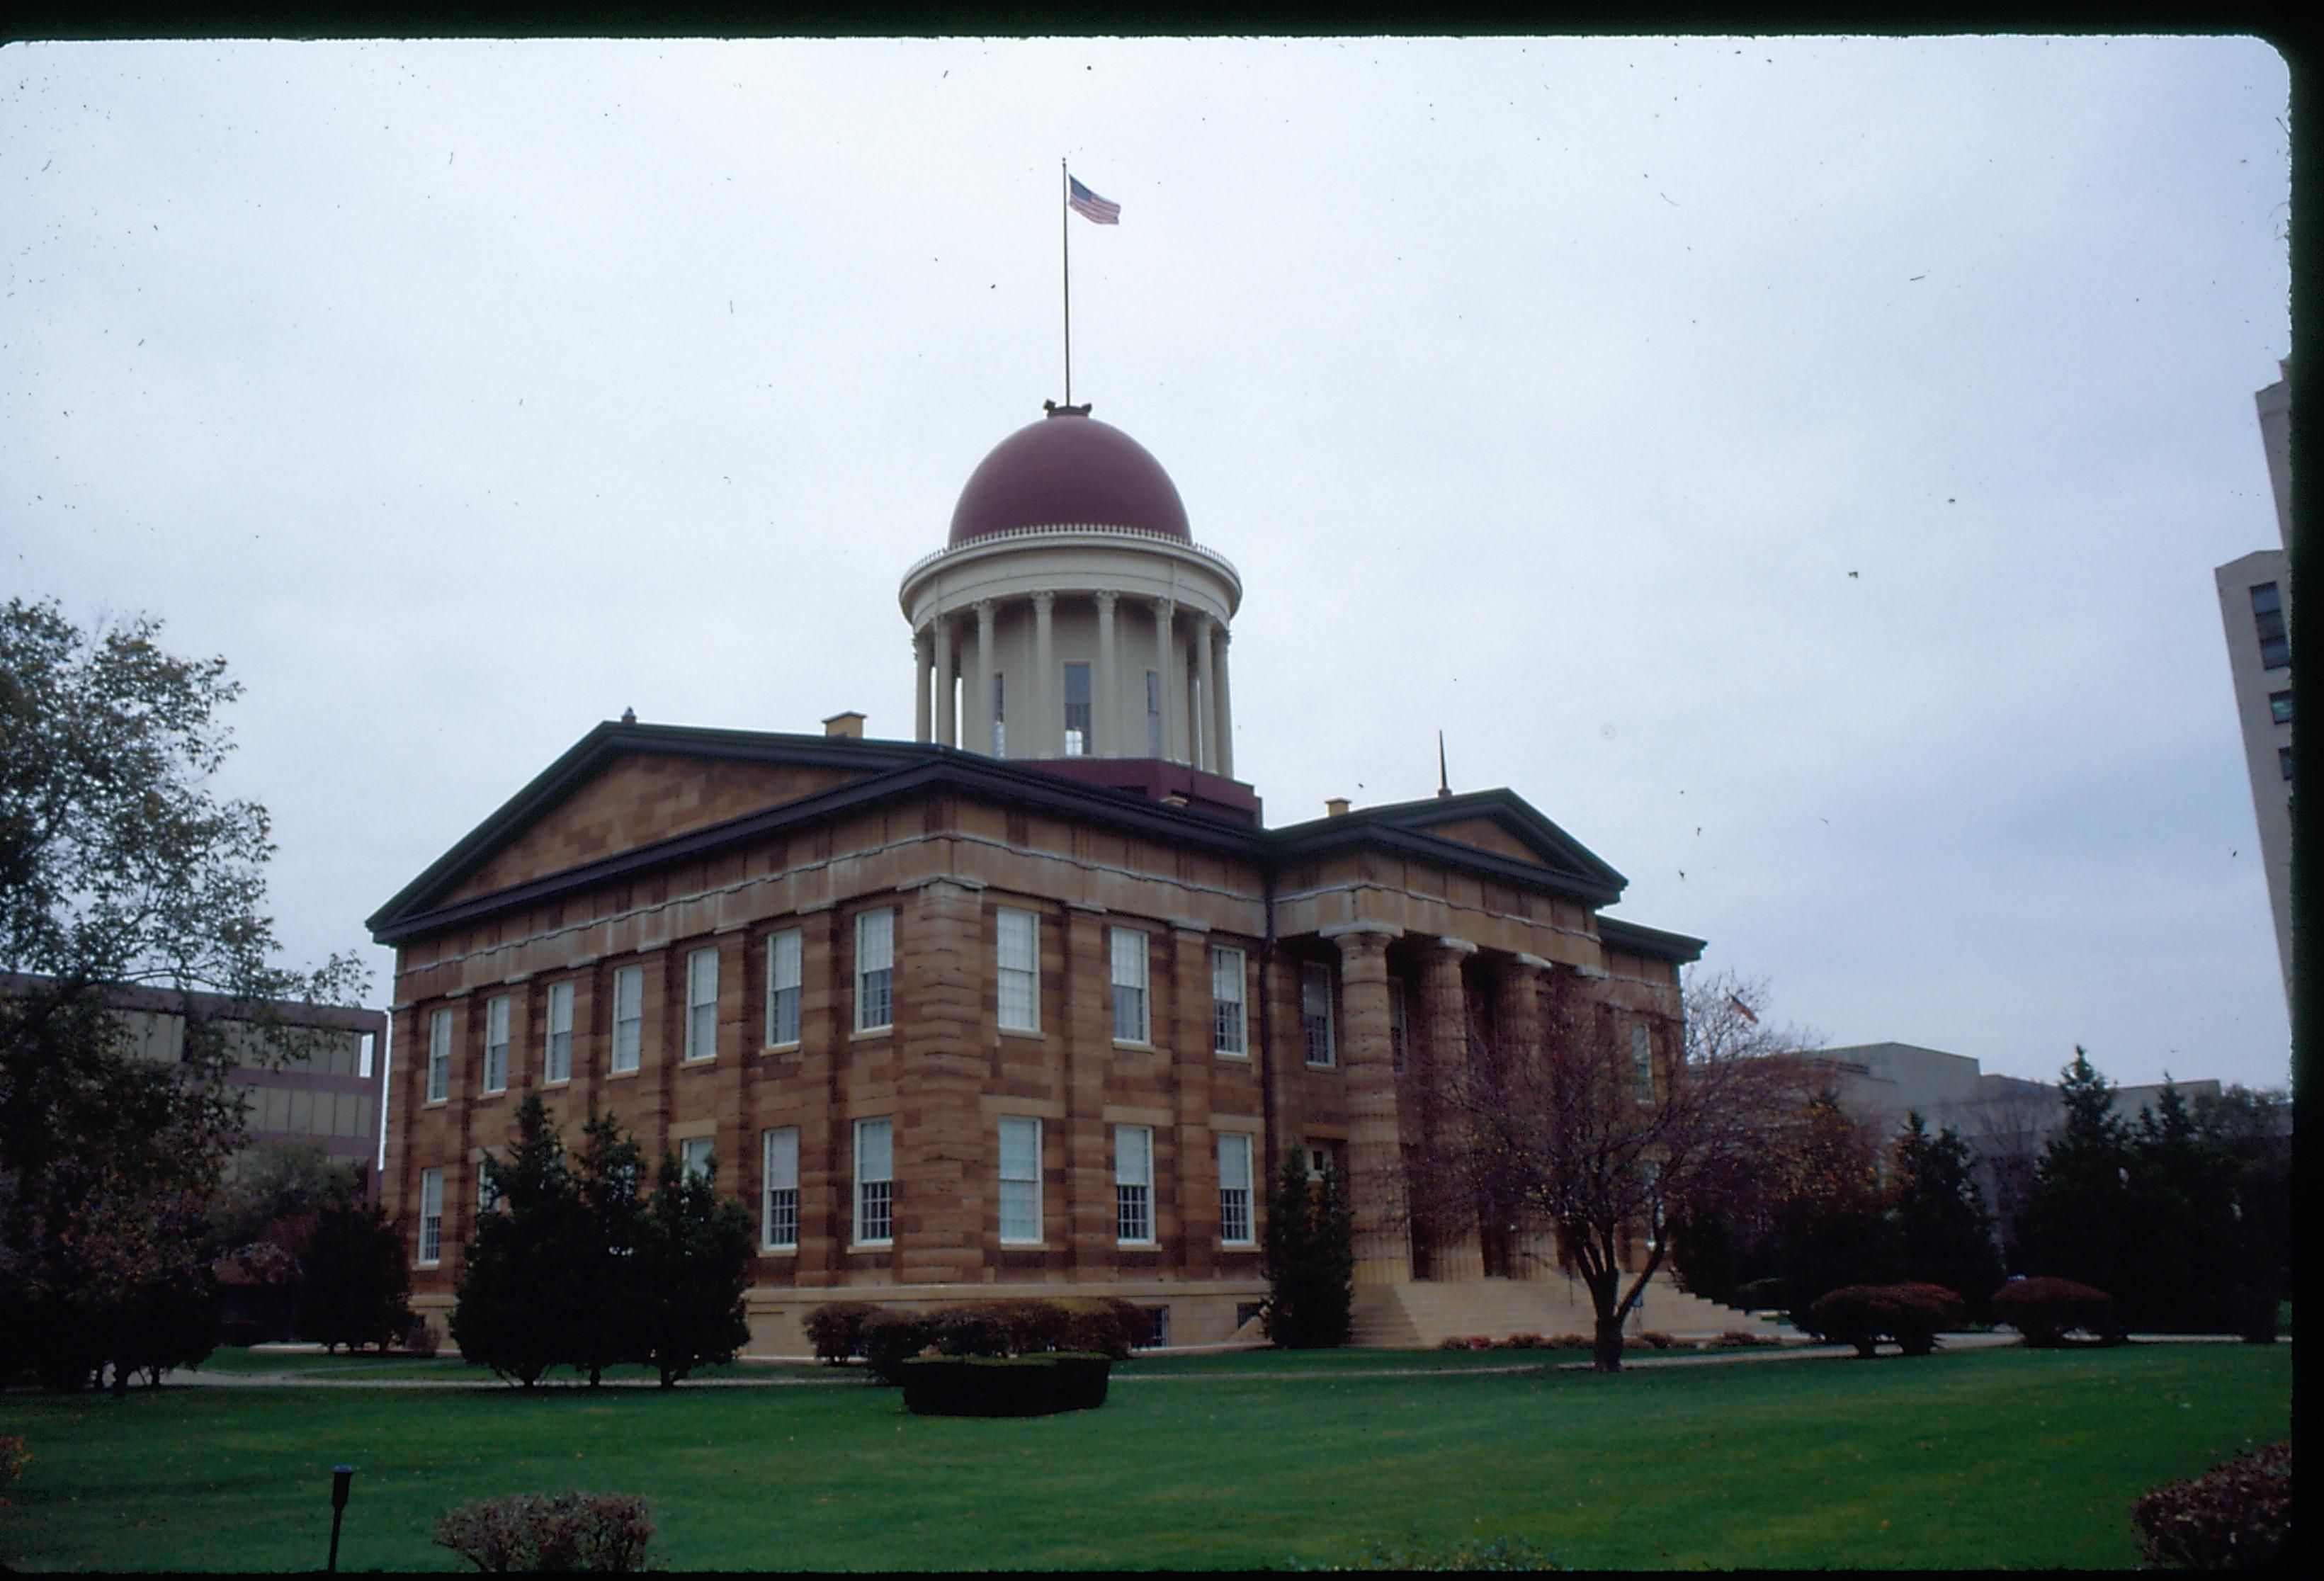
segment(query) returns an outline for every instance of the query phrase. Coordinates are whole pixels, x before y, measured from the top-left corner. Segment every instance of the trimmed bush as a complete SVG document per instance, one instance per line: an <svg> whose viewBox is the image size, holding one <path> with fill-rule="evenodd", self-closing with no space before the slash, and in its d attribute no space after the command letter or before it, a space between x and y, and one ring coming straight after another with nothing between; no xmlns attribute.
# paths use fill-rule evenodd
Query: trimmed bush
<svg viewBox="0 0 2324 1581"><path fill-rule="evenodd" d="M1994 1294L1989 1304L1997 1323L2017 1330L2030 1347L2053 1348L2066 1345L2068 1335L2077 1331L2088 1332L2101 1343L2120 1343L2126 1336L2116 1317L2113 1298L2106 1292L2069 1280L2040 1277L2013 1280Z"/></svg>
<svg viewBox="0 0 2324 1581"><path fill-rule="evenodd" d="M1783 1342L1777 1337L1748 1330L1731 1329L1722 1332L1711 1342L1711 1348L1727 1349L1757 1348L1778 1345Z"/></svg>
<svg viewBox="0 0 2324 1581"><path fill-rule="evenodd" d="M1878 1286L1849 1286L1825 1293L1808 1307L1803 1326L1807 1331L1828 1342L1852 1345L1860 1357L1873 1357L1881 1340L1895 1341L1907 1356L1930 1354L1940 1331L1961 1327L1967 1320L1965 1305L1953 1290L1924 1282Z"/></svg>
<svg viewBox="0 0 2324 1581"><path fill-rule="evenodd" d="M2292 1502L2292 1443L2277 1443L2221 1463L2199 1477L2169 1484L2144 1494L2133 1504L2131 1515L2144 1557L2151 1565L2203 1569L2256 1568L2288 1558Z"/></svg>
<svg viewBox="0 0 2324 1581"><path fill-rule="evenodd" d="M1669 1334L1659 1331L1643 1331L1638 1336L1641 1342L1648 1347L1657 1350L1672 1349L1677 1343Z"/></svg>
<svg viewBox="0 0 2324 1581"><path fill-rule="evenodd" d="M1503 1346L1509 1349L1526 1350L1544 1348L1546 1343L1540 1335L1530 1333L1510 1335L1503 1343Z"/></svg>
<svg viewBox="0 0 2324 1581"><path fill-rule="evenodd" d="M1127 1360L1132 1349L1146 1339L1151 1328L1151 1320L1142 1309L1124 1299L1111 1296L1082 1299L1062 1303L1068 1319L1060 1340L1060 1349L1103 1354L1115 1361Z"/></svg>
<svg viewBox="0 0 2324 1581"><path fill-rule="evenodd" d="M630 1572L645 1568L645 1550L653 1530L646 1501L634 1495L576 1493L513 1495L459 1507L438 1519L432 1539L487 1572Z"/></svg>
<svg viewBox="0 0 2324 1581"><path fill-rule="evenodd" d="M926 1314L881 1308L863 1319L860 1333L860 1343L870 1382L891 1387L901 1382L901 1364L924 1353L933 1339L933 1325Z"/></svg>
<svg viewBox="0 0 2324 1581"><path fill-rule="evenodd" d="M1104 1355L1060 1352L1015 1356L925 1356L907 1360L899 1367L907 1406L914 1414L987 1417L1036 1416L1096 1408L1105 1401L1111 1360Z"/></svg>
<svg viewBox="0 0 2324 1581"><path fill-rule="evenodd" d="M1590 1335L1568 1332L1551 1336L1548 1342L1549 1348L1559 1350L1593 1350L1594 1341Z"/></svg>
<svg viewBox="0 0 2324 1581"><path fill-rule="evenodd" d="M818 1360L833 1365L839 1365L862 1354L862 1332L864 1322L881 1309L869 1303L855 1301L836 1301L816 1307L805 1318L802 1326Z"/></svg>

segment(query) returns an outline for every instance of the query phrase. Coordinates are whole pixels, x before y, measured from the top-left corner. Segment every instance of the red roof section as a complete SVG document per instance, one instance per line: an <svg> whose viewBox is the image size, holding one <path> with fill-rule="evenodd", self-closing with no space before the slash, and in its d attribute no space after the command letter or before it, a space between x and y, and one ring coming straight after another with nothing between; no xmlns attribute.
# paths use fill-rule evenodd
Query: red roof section
<svg viewBox="0 0 2324 1581"><path fill-rule="evenodd" d="M1185 511L1172 480L1153 456L1125 432L1090 418L1084 407L1054 407L1044 419L1021 429L1001 442L973 471L956 504L950 529L950 544L1019 528L1067 525L1136 527L1191 542Z"/></svg>

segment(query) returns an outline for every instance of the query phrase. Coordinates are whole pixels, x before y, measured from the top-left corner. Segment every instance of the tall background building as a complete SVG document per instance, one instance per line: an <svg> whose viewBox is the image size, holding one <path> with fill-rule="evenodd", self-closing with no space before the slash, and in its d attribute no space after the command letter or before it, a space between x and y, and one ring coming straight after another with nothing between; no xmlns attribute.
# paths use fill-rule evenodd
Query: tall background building
<svg viewBox="0 0 2324 1581"><path fill-rule="evenodd" d="M2288 550L2291 499L2290 455L2291 390L2288 360L2280 365L2283 377L2255 396L2279 532L2279 547L2256 550L2215 569L2231 676L2254 797L2259 842L2288 1000L2291 993L2291 900L2293 698L2290 633L2293 605Z"/></svg>

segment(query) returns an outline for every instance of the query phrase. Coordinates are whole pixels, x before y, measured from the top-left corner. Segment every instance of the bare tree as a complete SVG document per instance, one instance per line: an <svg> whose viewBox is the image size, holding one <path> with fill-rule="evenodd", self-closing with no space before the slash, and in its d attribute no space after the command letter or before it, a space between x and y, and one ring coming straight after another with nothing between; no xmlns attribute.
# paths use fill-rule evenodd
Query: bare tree
<svg viewBox="0 0 2324 1581"><path fill-rule="evenodd" d="M1636 1034L1644 1019L1583 994L1569 975L1558 973L1545 991L1539 1038L1527 1044L1508 1035L1475 1038L1464 1069L1434 1069L1430 1078L1434 1123L1413 1154L1410 1172L1416 1234L1433 1225L1483 1222L1554 1233L1559 1261L1578 1274L1593 1300L1593 1364L1602 1373L1620 1370L1621 1327L1669 1254L1671 1225L1697 1199L1729 1186L1738 1172L1766 1168L1771 1143L1794 1123L1812 1077L1796 1057L1806 1039L1761 1024L1764 987L1724 975L1695 980L1684 991L1685 1029L1675 1048L1666 1031Z"/></svg>

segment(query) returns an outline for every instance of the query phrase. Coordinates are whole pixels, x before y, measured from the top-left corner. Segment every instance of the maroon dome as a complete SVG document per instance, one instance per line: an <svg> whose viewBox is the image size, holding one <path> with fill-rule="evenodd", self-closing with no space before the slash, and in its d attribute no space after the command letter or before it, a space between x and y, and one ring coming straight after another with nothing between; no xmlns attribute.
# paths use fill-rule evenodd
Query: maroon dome
<svg viewBox="0 0 2324 1581"><path fill-rule="evenodd" d="M1087 408L1054 408L1047 417L1015 432L991 450L969 478L955 507L948 540L952 545L1010 529L1062 525L1093 525L1139 528L1192 541L1185 509L1172 480L1148 451L1118 429L1087 417Z"/></svg>

